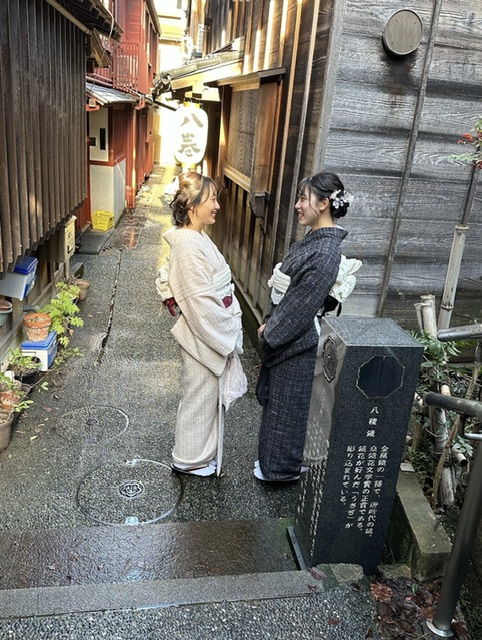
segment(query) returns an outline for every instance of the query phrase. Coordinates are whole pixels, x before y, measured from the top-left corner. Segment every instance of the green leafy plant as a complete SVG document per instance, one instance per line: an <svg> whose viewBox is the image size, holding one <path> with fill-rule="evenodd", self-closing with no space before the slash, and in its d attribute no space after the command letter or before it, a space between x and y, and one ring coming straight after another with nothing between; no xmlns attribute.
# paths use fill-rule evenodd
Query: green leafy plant
<svg viewBox="0 0 482 640"><path fill-rule="evenodd" d="M457 343L452 341L444 342L439 341L436 337L424 332L411 332L415 339L424 346L423 360L421 366L419 393L429 391L439 391L439 385L447 382L449 377L449 363L452 358L460 353Z"/></svg>
<svg viewBox="0 0 482 640"><path fill-rule="evenodd" d="M41 363L35 357L22 354L22 350L18 347L14 349L10 349L8 356L8 368L13 371L16 377L21 377L29 373L39 370Z"/></svg>
<svg viewBox="0 0 482 640"><path fill-rule="evenodd" d="M73 284L69 284L65 282L59 282L56 286L57 292L55 297L42 307L41 312L48 313L52 319L51 330L56 332L59 345L63 348L69 347L70 341L70 337L73 335L75 327L81 327L85 324L83 320L79 315L80 310L76 302L79 291L79 287Z"/></svg>
<svg viewBox="0 0 482 640"><path fill-rule="evenodd" d="M10 391L14 388L14 384L12 378L8 376L5 372L0 372L0 392Z"/></svg>
<svg viewBox="0 0 482 640"><path fill-rule="evenodd" d="M13 410L15 413L19 413L30 407L33 403L33 401L25 396L22 396L15 404Z"/></svg>
<svg viewBox="0 0 482 640"><path fill-rule="evenodd" d="M19 381L11 378L6 372L0 372L0 393L5 394L2 398L1 402L3 409L7 411L20 412L30 406L34 401L27 399L26 394L23 390Z"/></svg>

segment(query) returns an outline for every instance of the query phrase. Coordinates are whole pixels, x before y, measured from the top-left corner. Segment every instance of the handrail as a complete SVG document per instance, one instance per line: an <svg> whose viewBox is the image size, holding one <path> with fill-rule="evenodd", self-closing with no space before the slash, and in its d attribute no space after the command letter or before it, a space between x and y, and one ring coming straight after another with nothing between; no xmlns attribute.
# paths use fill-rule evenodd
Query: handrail
<svg viewBox="0 0 482 640"><path fill-rule="evenodd" d="M461 340L470 339L482 339L482 324L474 324L462 326L439 330L437 333L438 340L443 341Z"/></svg>
<svg viewBox="0 0 482 640"><path fill-rule="evenodd" d="M482 484L482 445L477 450L474 461L451 552L449 557L439 598L433 620L427 620L427 627L436 637L453 638L452 621L462 585L466 577L471 554L477 533L482 513L482 492L480 488ZM448 396L428 391L423 398L426 404L462 413L462 424L461 435L472 440L482 440L482 434L466 434L464 427L466 416L482 420L482 402ZM461 327L458 336L462 332L470 327ZM444 333L452 331L452 336L456 330L447 329Z"/></svg>
<svg viewBox="0 0 482 640"><path fill-rule="evenodd" d="M478 401L455 397L428 391L424 396L424 402L428 405L434 406L464 414L467 416L476 418L482 421L482 402Z"/></svg>

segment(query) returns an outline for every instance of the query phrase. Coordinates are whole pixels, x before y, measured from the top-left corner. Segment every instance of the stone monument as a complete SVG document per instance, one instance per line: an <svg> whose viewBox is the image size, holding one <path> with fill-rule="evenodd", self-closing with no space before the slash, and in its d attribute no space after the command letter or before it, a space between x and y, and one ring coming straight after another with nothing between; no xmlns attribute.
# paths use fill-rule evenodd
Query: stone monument
<svg viewBox="0 0 482 640"><path fill-rule="evenodd" d="M305 448L305 457L308 471L302 475L295 522L291 534L301 564L309 567L324 563L352 563L361 565L366 575L374 574L380 561L387 532L423 351L423 346L389 318L325 317L322 322Z"/></svg>

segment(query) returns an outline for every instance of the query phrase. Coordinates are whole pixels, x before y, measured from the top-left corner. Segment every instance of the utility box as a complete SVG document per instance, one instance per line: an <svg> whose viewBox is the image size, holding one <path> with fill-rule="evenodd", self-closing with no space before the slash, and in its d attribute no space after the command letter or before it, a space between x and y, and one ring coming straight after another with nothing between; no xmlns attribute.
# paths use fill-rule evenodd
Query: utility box
<svg viewBox="0 0 482 640"><path fill-rule="evenodd" d="M76 216L72 216L64 225L64 252L65 258L64 262L67 262L69 258L73 256L75 251L75 226Z"/></svg>
<svg viewBox="0 0 482 640"><path fill-rule="evenodd" d="M70 258L74 255L75 249L75 226L76 216L72 216L65 222L59 228L46 242L39 246L39 256L43 261L50 262L64 263L68 265Z"/></svg>
<svg viewBox="0 0 482 640"><path fill-rule="evenodd" d="M6 296L23 300L28 294L35 282L38 263L37 257L26 257L21 261L16 263L14 270L6 274L4 278L0 280L0 294Z"/></svg>

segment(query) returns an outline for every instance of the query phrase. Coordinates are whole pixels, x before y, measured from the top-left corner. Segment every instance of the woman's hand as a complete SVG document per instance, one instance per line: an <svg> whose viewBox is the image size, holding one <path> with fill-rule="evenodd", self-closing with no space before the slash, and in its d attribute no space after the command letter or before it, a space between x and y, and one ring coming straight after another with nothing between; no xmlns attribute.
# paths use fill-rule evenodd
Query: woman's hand
<svg viewBox="0 0 482 640"><path fill-rule="evenodd" d="M264 332L265 326L266 328L266 323L265 323L259 327L257 331L258 338L262 337Z"/></svg>

